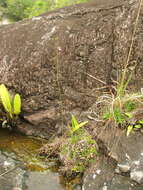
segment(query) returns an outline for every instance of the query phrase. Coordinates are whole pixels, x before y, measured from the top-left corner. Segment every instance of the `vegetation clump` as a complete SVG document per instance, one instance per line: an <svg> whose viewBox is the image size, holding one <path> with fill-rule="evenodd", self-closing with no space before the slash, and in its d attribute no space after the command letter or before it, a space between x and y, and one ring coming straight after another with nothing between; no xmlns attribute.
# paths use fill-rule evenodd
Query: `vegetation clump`
<svg viewBox="0 0 143 190"><path fill-rule="evenodd" d="M85 170L91 163L96 161L97 154L97 150L98 148L96 142L87 131L83 128L87 123L87 122L78 123L78 122L74 116L72 116L72 123L71 127L69 124L68 128L68 132L65 136L55 140L54 143L48 144L43 147L40 151L40 155L45 155L45 151L48 158L58 156L60 161L62 164L62 166L60 170L65 174L71 175L74 173L83 173Z"/></svg>
<svg viewBox="0 0 143 190"><path fill-rule="evenodd" d="M60 150L60 156L63 161L64 165L65 163L65 168L69 168L67 169L76 172L83 172L91 162L95 162L97 154L97 146L96 142L87 131L83 128L87 123L87 122L78 123L75 117L73 115L72 117L72 125L70 126L68 126L70 132L66 141L61 147Z"/></svg>
<svg viewBox="0 0 143 190"><path fill-rule="evenodd" d="M16 21L21 20L26 18L30 18L34 16L37 16L43 13L57 8L61 8L62 7L71 5L86 2L90 0L87 0L50 0L0 0L0 11L4 14L11 18L12 19Z"/></svg>
<svg viewBox="0 0 143 190"><path fill-rule="evenodd" d="M131 40L131 42L128 55L122 71L121 72L118 76L119 76L118 80L116 82L116 86L114 86L114 88L115 94L111 93L111 95L108 94L101 97L99 102L101 103L101 101L104 102L102 117L102 119L109 121L112 121L119 126L124 127L126 127L127 130L126 135L129 136L129 135L134 128L138 129L142 127L143 125L142 121L143 119L143 113L141 118L132 124L133 116L134 116L132 112L140 108L143 110L142 103L143 105L143 95L142 90L138 93L132 93L128 91L127 90L127 86L128 87L131 80L132 80L132 76L135 69L137 65L137 63L135 63L131 70L129 69L128 69L130 62L130 60L134 43L135 35L136 31L142 4L142 0L140 0L135 22L135 23Z"/></svg>
<svg viewBox="0 0 143 190"><path fill-rule="evenodd" d="M60 151L60 157L62 161L63 164L64 162L64 170L70 171L73 172L84 172L85 170L89 165L91 163L96 161L97 153L97 146L95 140L93 140L91 136L83 129L79 129L75 134L69 137L65 143L61 146Z"/></svg>
<svg viewBox="0 0 143 190"><path fill-rule="evenodd" d="M127 94L127 93L121 96L114 96L111 98L110 96L106 96L106 102L102 117L104 119L102 120L114 121L115 124L123 128L127 128L127 137L133 129L134 128L139 128L138 124L141 124L140 127L141 128L142 126L141 121L139 120L134 123L132 122L133 120L134 115L133 112L139 108L142 107L143 95L142 93L134 94Z"/></svg>

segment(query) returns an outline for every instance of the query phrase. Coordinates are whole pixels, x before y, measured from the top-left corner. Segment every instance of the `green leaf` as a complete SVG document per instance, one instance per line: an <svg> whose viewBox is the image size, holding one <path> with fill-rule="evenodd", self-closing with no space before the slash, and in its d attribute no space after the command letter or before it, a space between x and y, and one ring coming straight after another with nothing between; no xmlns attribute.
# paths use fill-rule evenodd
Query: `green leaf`
<svg viewBox="0 0 143 190"><path fill-rule="evenodd" d="M121 124L123 124L125 121L124 115L120 109L119 108L115 108L114 111L113 115L114 113L114 118L116 122L116 123Z"/></svg>
<svg viewBox="0 0 143 190"><path fill-rule="evenodd" d="M108 119L112 118L112 114L109 112L105 112L102 117L103 117L104 120L108 120Z"/></svg>
<svg viewBox="0 0 143 190"><path fill-rule="evenodd" d="M16 94L14 98L13 105L13 113L17 115L20 114L21 110L21 99L19 94Z"/></svg>
<svg viewBox="0 0 143 190"><path fill-rule="evenodd" d="M127 101L124 105L126 111L129 112L133 111L136 107L137 106L135 102L128 100L130 101Z"/></svg>
<svg viewBox="0 0 143 190"><path fill-rule="evenodd" d="M134 127L139 129L139 128L143 127L139 124L135 125Z"/></svg>
<svg viewBox="0 0 143 190"><path fill-rule="evenodd" d="M75 116L72 115L72 132L78 131L77 130L81 127L82 127L89 122L87 121L83 122L79 124L75 117Z"/></svg>
<svg viewBox="0 0 143 190"><path fill-rule="evenodd" d="M89 121L84 121L86 122L83 122L79 124L79 128L85 126L88 122Z"/></svg>
<svg viewBox="0 0 143 190"><path fill-rule="evenodd" d="M143 120L139 120L139 123L142 124L143 124Z"/></svg>
<svg viewBox="0 0 143 190"><path fill-rule="evenodd" d="M78 127L78 121L76 119L74 115L72 115L72 126L74 129L77 125Z"/></svg>
<svg viewBox="0 0 143 190"><path fill-rule="evenodd" d="M3 83L1 86L0 84L0 98L3 106L6 112L8 112L12 118L12 111L11 98L9 93L7 89Z"/></svg>
<svg viewBox="0 0 143 190"><path fill-rule="evenodd" d="M74 133L73 132L72 127L68 124L67 126L69 129L70 134Z"/></svg>
<svg viewBox="0 0 143 190"><path fill-rule="evenodd" d="M131 113L127 112L125 114L130 120L133 116Z"/></svg>
<svg viewBox="0 0 143 190"><path fill-rule="evenodd" d="M127 129L127 134L125 135L129 136L129 135L133 129L133 126L131 125L129 125Z"/></svg>

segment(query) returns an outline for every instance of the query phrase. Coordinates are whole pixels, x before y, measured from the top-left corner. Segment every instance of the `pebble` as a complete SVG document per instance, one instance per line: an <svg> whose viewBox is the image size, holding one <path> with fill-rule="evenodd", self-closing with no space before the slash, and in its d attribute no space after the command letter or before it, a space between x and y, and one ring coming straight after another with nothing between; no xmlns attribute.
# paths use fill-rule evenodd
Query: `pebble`
<svg viewBox="0 0 143 190"><path fill-rule="evenodd" d="M143 183L143 171L131 171L130 176L130 178L140 184Z"/></svg>
<svg viewBox="0 0 143 190"><path fill-rule="evenodd" d="M101 172L102 171L98 169L97 171L96 169L96 173L99 175Z"/></svg>
<svg viewBox="0 0 143 190"><path fill-rule="evenodd" d="M143 133L143 129L140 129L140 132Z"/></svg>
<svg viewBox="0 0 143 190"><path fill-rule="evenodd" d="M127 164L118 164L117 166L121 172L125 173L129 172L131 167Z"/></svg>
<svg viewBox="0 0 143 190"><path fill-rule="evenodd" d="M93 174L93 179L95 179L97 175L95 174Z"/></svg>
<svg viewBox="0 0 143 190"><path fill-rule="evenodd" d="M82 190L83 188L82 189L81 185L76 185L74 188L74 190Z"/></svg>
<svg viewBox="0 0 143 190"><path fill-rule="evenodd" d="M107 190L108 187L107 186L105 182L104 185L102 189L103 190Z"/></svg>

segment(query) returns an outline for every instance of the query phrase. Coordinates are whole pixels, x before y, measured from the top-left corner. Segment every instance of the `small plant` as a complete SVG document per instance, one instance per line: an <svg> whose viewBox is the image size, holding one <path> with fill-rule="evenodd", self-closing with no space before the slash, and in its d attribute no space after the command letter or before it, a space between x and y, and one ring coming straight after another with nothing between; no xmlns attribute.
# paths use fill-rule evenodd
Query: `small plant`
<svg viewBox="0 0 143 190"><path fill-rule="evenodd" d="M70 126L69 124L68 127L70 130L70 131L72 134L78 130L82 127L86 125L88 122L88 121L83 122L79 124L76 118L74 118L76 117L72 115L72 125Z"/></svg>
<svg viewBox="0 0 143 190"><path fill-rule="evenodd" d="M21 99L19 94L16 94L13 99L10 94L4 84L1 84L0 87L0 99L2 104L4 108L4 109L10 118L13 119L14 115L19 115L21 111Z"/></svg>
<svg viewBox="0 0 143 190"><path fill-rule="evenodd" d="M103 120L107 120L114 121L114 123L123 127L123 128L127 128L127 130L126 135L129 136L129 135L133 130L134 129L139 129L143 127L143 120L136 121L136 122L137 123L133 124L129 121L133 118L132 111L139 107L142 107L143 95L141 91L141 93L131 94L126 94L123 96L117 97L113 97L105 96L107 100L108 104L106 108L108 111L104 112L102 116Z"/></svg>
<svg viewBox="0 0 143 190"><path fill-rule="evenodd" d="M133 69L128 69L130 64L130 60L134 43L135 37L136 32L142 5L143 0L140 0L135 22L133 33L131 38L131 42L128 54L123 69L119 75L118 74L119 77L114 88L115 93L110 95L106 95L102 96L102 102L100 99L99 103L104 102L104 108L106 109L102 115L103 120L110 120L114 121L115 124L125 126L127 129L127 136L130 134L134 127L135 128L140 128L143 126L142 125L139 120L135 125L130 124L129 120L133 117L132 116L131 112L135 109L142 106L143 95L142 90L142 88L140 93L133 94L127 92L127 88L132 78L133 73L137 65L137 63L136 62L132 68Z"/></svg>
<svg viewBox="0 0 143 190"><path fill-rule="evenodd" d="M98 147L95 140L91 138L93 137L83 128L87 122L88 121L79 123L78 122L74 115L73 117L72 115L71 122L71 127L69 124L68 127L69 131L62 136L63 137L57 138L53 142L45 145L40 151L40 155L45 155L49 158L51 159L53 157L57 156L59 161L60 161L61 165L60 171L61 171L66 175L69 177L78 174L82 174L88 166L92 163L96 161Z"/></svg>
<svg viewBox="0 0 143 190"><path fill-rule="evenodd" d="M131 132L135 129L139 129L143 127L143 121L141 120L138 121L134 124L133 125L131 121L133 117L132 112L138 108L138 107L142 107L143 95L141 91L141 93L131 94L123 94L125 95L118 97L114 97L113 95L112 99L110 96L105 96L107 100L106 101L105 108L109 110L105 112L104 112L102 116L103 120L113 121L116 125L123 127L121 128L126 128L126 136L129 136ZM108 106L107 104L108 101Z"/></svg>
<svg viewBox="0 0 143 190"><path fill-rule="evenodd" d="M117 124L123 124L123 125L127 123L130 118L131 120L132 115L132 111L136 109L137 107L142 106L143 94L141 93L132 94L128 94L126 93L125 95L117 97L116 96L112 96L112 97L108 95L103 97L107 100L103 100L105 101L105 109L109 111L107 111L103 112L102 118L105 120L109 120L109 119L113 121Z"/></svg>
<svg viewBox="0 0 143 190"><path fill-rule="evenodd" d="M95 159L97 155L97 145L95 141L91 136L83 127L84 126L88 123L87 121L79 123L75 117L76 116L72 116L71 127L69 124L68 127L70 131L70 135L69 136L65 142L61 147L61 149L60 154L62 155L61 157L63 158L65 166L66 167L70 170L76 172L83 172L86 168L91 162L95 162Z"/></svg>
<svg viewBox="0 0 143 190"><path fill-rule="evenodd" d="M137 105L138 104L133 101L129 100L124 103L124 107L126 112L130 112L134 110L135 108L136 110Z"/></svg>
<svg viewBox="0 0 143 190"><path fill-rule="evenodd" d="M139 121L135 123L137 124L132 125L134 124L130 124L127 128L127 132L126 135L129 136L129 135L133 130L134 129L139 129L143 127L143 120L139 120Z"/></svg>

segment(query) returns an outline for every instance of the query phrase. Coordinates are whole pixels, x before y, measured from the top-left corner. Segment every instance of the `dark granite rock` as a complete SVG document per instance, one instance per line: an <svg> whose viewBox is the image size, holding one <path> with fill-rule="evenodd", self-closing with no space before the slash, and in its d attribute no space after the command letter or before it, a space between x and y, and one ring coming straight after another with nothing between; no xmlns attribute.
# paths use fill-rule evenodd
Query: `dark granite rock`
<svg viewBox="0 0 143 190"><path fill-rule="evenodd" d="M29 19L12 24L0 27L0 82L6 84L8 88L15 92L21 93L23 103L22 107L24 116L29 123L26 128L26 123L19 125L19 129L26 134L42 136L48 138L54 134L58 133L59 127L54 127L59 124L65 124L70 117L70 113L78 112L77 115L91 107L101 93L103 87L111 85L113 77L116 81L117 74L116 70L122 68L126 60L136 16L137 14L138 0L101 0L97 0L91 3L84 4L68 7L44 14L40 16ZM130 65L133 66L134 62L138 62L138 67L133 76L137 83L132 85L134 89L138 89L143 85L142 78L143 38L143 34L142 15L139 22L135 38L135 41L131 58ZM141 16L143 12L143 9L141 9Z"/></svg>

